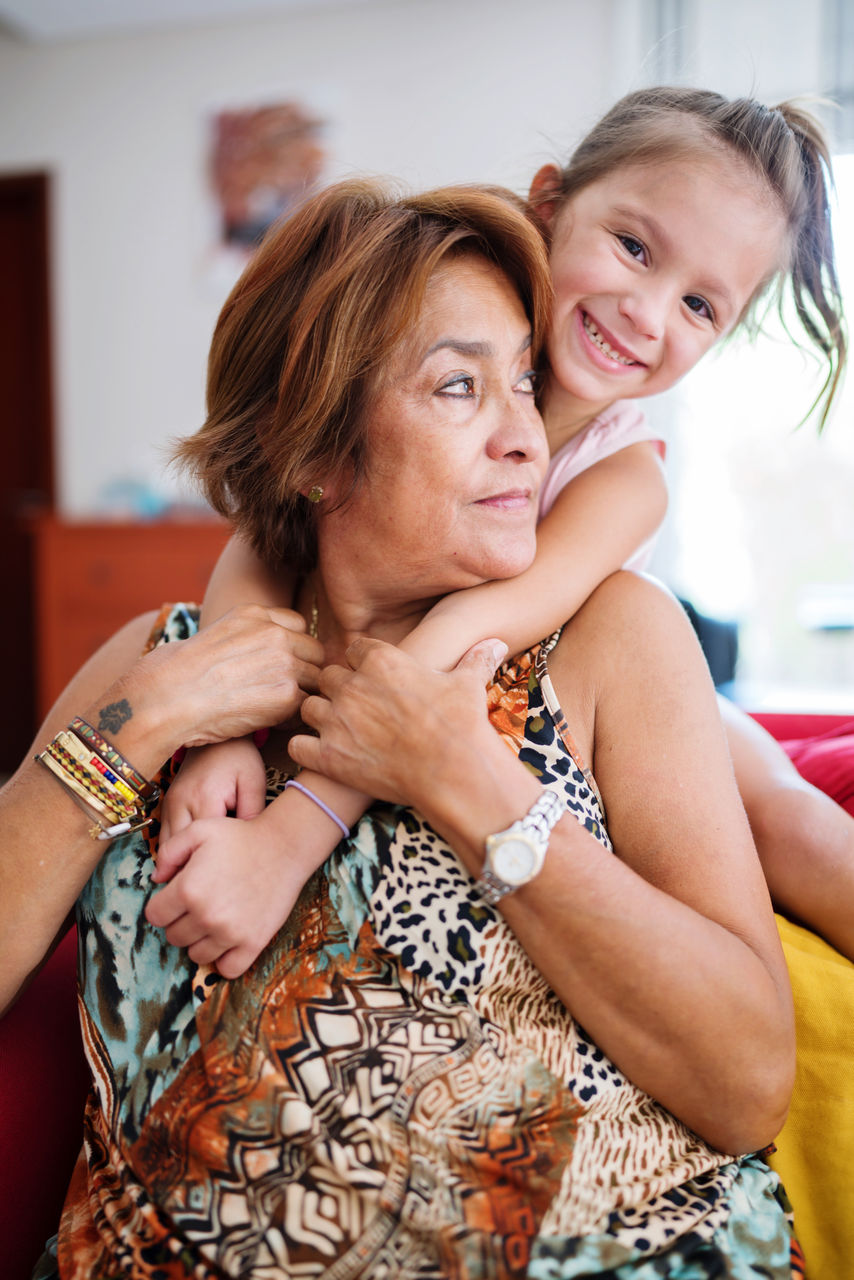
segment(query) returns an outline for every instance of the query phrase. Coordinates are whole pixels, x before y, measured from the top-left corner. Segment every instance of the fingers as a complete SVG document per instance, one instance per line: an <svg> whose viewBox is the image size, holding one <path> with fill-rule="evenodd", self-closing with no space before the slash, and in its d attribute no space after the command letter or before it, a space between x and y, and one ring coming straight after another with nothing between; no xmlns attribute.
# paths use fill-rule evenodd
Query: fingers
<svg viewBox="0 0 854 1280"><path fill-rule="evenodd" d="M322 773L321 747L317 737L305 734L296 734L290 740L288 746L288 753L296 764L303 768Z"/></svg>
<svg viewBox="0 0 854 1280"><path fill-rule="evenodd" d="M394 650L395 646L388 645L384 642L365 636L360 636L350 643L345 655L350 666L353 670L358 670L370 655L383 648Z"/></svg>
<svg viewBox="0 0 854 1280"><path fill-rule="evenodd" d="M172 837L163 838L162 831L158 849L155 869L151 877L152 881L157 884L163 884L171 880L178 870L186 864L196 846L190 835L192 823L188 823ZM150 900L146 908L146 915L150 923L160 926L170 923L168 917L162 918L164 911L168 912L169 900L164 904L159 901L164 896L160 894Z"/></svg>
<svg viewBox="0 0 854 1280"><path fill-rule="evenodd" d="M507 655L508 647L504 642L498 639L491 638L480 641L464 653L454 669L455 671L473 675L484 685L491 681L497 668Z"/></svg>
<svg viewBox="0 0 854 1280"><path fill-rule="evenodd" d="M176 834L190 825L193 815L185 804L181 803L177 797L173 797L173 787L164 797L161 805L160 824L159 851ZM158 871L160 866L160 857L158 853Z"/></svg>
<svg viewBox="0 0 854 1280"><path fill-rule="evenodd" d="M241 774L237 781L237 785L235 805L235 816L242 820L249 820L259 815L265 809L266 793L266 774L262 771L253 770L246 774Z"/></svg>

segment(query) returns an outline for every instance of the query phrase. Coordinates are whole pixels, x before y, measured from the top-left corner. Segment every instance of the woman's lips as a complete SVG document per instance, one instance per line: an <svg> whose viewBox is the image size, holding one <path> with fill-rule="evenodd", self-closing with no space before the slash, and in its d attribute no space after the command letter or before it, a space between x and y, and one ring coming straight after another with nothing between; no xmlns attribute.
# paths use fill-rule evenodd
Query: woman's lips
<svg viewBox="0 0 854 1280"><path fill-rule="evenodd" d="M529 489L515 489L505 491L477 500L477 505L488 506L505 510L526 510L530 505L533 491Z"/></svg>

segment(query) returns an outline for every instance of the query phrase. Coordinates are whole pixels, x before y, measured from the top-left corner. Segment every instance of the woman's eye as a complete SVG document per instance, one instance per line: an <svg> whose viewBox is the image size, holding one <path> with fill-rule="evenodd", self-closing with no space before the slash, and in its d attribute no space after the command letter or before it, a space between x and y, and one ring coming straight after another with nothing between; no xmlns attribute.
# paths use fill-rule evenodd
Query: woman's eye
<svg viewBox="0 0 854 1280"><path fill-rule="evenodd" d="M440 387L439 392L443 395L462 398L466 397L473 396L475 392L475 381L473 377L469 375L457 375L451 379Z"/></svg>
<svg viewBox="0 0 854 1280"><path fill-rule="evenodd" d="M645 246L633 236L624 234L619 234L618 238L620 242L629 254L634 258L639 261L645 260L646 254Z"/></svg>
<svg viewBox="0 0 854 1280"><path fill-rule="evenodd" d="M530 395L535 395L538 389L539 377L536 371L531 370L527 372L520 378L515 387L515 390Z"/></svg>
<svg viewBox="0 0 854 1280"><path fill-rule="evenodd" d="M706 300L697 295L687 295L684 299L685 303L692 312L700 317L709 319L713 321L715 319L713 310Z"/></svg>

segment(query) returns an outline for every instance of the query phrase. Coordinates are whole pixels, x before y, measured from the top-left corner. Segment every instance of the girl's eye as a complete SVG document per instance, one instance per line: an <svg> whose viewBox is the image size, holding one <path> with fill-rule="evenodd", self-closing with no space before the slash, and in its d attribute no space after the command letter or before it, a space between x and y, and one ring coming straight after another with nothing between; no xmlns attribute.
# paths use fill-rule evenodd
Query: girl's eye
<svg viewBox="0 0 854 1280"><path fill-rule="evenodd" d="M688 295L684 298L684 302L693 313L703 318L714 320L714 314L713 310L706 300L697 295Z"/></svg>
<svg viewBox="0 0 854 1280"><path fill-rule="evenodd" d="M462 375L456 375L439 388L439 393L448 396L462 398L473 396L475 392L475 379L470 375Z"/></svg>
<svg viewBox="0 0 854 1280"><path fill-rule="evenodd" d="M515 390L528 395L535 395L538 389L539 380L539 376L535 370L529 370L519 380L515 386Z"/></svg>
<svg viewBox="0 0 854 1280"><path fill-rule="evenodd" d="M629 255L639 261L644 261L646 257L645 245L633 236L625 234L621 234L617 237Z"/></svg>

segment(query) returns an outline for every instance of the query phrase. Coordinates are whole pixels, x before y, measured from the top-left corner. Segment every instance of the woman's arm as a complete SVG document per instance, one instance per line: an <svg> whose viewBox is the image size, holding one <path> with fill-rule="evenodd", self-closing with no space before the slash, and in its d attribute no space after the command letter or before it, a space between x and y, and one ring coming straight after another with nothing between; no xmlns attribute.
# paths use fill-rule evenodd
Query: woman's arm
<svg viewBox="0 0 854 1280"><path fill-rule="evenodd" d="M660 458L652 443L640 442L628 446L592 465L566 485L537 528L537 554L530 568L515 578L487 583L448 595L438 603L400 646L433 669L449 671L465 651L485 637L501 637L511 654L523 651L570 619L601 581L620 568L657 531L667 510L667 490Z"/></svg>
<svg viewBox="0 0 854 1280"><path fill-rule="evenodd" d="M550 661L553 682L574 734L591 753L617 855L610 857L570 814L555 826L542 872L501 903L501 910L531 958L575 1016L623 1072L714 1145L732 1153L760 1148L774 1137L785 1116L794 1068L791 998L768 895L739 800L707 671L691 630L672 598L642 578L620 573L601 586L568 626ZM298 761L384 798L412 804L450 841L474 878L483 870L485 837L522 817L539 793L540 784L494 733L484 715L481 684L490 661L444 675L410 669L405 656L374 641L358 641L351 648L355 672L327 668L320 685L333 703L312 696L302 711L321 736L294 738L291 751Z"/></svg>
<svg viewBox="0 0 854 1280"><path fill-rule="evenodd" d="M46 718L25 761L0 792L0 1010L5 1010L26 980L39 966L62 928L80 890L104 851L104 844L88 835L92 823L58 781L31 758L78 714L97 727L140 772L150 777L181 744L200 744L240 736L293 713L302 696L293 663L289 611L247 606L233 611L196 637L160 647L140 658L155 615L134 620L105 645L74 678ZM106 728L120 719L119 728Z"/></svg>

